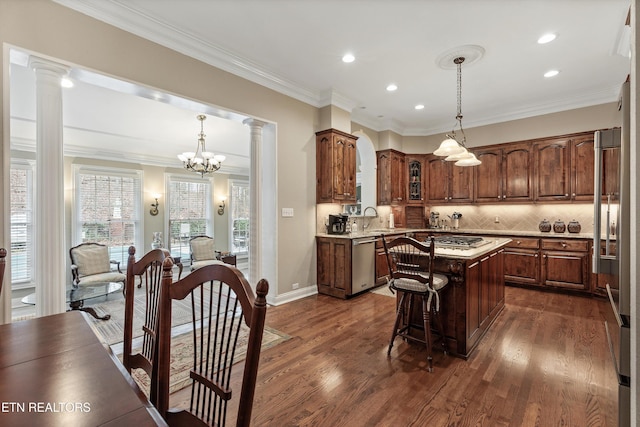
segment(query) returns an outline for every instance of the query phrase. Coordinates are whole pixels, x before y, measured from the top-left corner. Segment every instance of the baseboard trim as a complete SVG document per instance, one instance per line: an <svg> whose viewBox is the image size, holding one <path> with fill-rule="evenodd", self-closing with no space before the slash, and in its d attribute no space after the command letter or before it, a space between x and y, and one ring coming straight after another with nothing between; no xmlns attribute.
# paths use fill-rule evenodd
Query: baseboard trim
<svg viewBox="0 0 640 427"><path fill-rule="evenodd" d="M317 294L317 286L313 285L297 289L271 298L268 295L267 300L268 304L275 306L281 305L290 302L313 295Z"/></svg>

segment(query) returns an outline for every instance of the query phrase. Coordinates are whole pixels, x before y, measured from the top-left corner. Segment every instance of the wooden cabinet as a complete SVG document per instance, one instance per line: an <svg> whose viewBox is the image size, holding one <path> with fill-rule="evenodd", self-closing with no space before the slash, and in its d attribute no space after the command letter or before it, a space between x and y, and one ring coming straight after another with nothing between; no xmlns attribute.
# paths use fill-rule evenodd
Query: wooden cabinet
<svg viewBox="0 0 640 427"><path fill-rule="evenodd" d="M492 147L477 151L476 157L483 163L475 167L474 187L474 200L479 203L532 201L531 178L532 173L530 147L528 144L506 144L502 147Z"/></svg>
<svg viewBox="0 0 640 427"><path fill-rule="evenodd" d="M317 284L319 293L341 298L345 298L351 294L351 286L352 274L351 262L352 258L351 249L352 249L351 240L346 238L338 238L316 237L317 251Z"/></svg>
<svg viewBox="0 0 640 427"><path fill-rule="evenodd" d="M539 250L539 239L535 238L526 238L512 237L512 241L505 247L504 256L504 278L507 283L511 283L527 285L539 286L541 268Z"/></svg>
<svg viewBox="0 0 640 427"><path fill-rule="evenodd" d="M407 175L405 154L398 151L389 149L377 152L377 205L389 205L395 203L403 203L406 199L406 183Z"/></svg>
<svg viewBox="0 0 640 427"><path fill-rule="evenodd" d="M557 139L543 140L533 144L533 153L535 157L535 168L536 172L534 185L535 189L535 199L538 201L566 201L570 200L571 189L569 171L570 173L570 141L566 138L561 138Z"/></svg>
<svg viewBox="0 0 640 427"><path fill-rule="evenodd" d="M407 183L408 187L407 200L407 204L413 204L422 205L425 199L426 179L425 181L426 175L424 169L424 156L410 155L406 155L407 175Z"/></svg>
<svg viewBox="0 0 640 427"><path fill-rule="evenodd" d="M571 199L577 201L593 201L594 193L594 133L589 134L577 137L571 140L571 165L570 169L571 177Z"/></svg>
<svg viewBox="0 0 640 427"><path fill-rule="evenodd" d="M428 173L427 182L427 198L430 203L452 203L471 202L473 198L474 167L462 167L456 166L451 162L445 161L443 157L432 155L428 155L425 162Z"/></svg>
<svg viewBox="0 0 640 427"><path fill-rule="evenodd" d="M356 137L334 129L330 129L316 133L316 203L356 203Z"/></svg>
<svg viewBox="0 0 640 427"><path fill-rule="evenodd" d="M542 267L542 285L547 286L579 290L590 291L590 275L589 271L590 259L590 241L582 240L541 239Z"/></svg>

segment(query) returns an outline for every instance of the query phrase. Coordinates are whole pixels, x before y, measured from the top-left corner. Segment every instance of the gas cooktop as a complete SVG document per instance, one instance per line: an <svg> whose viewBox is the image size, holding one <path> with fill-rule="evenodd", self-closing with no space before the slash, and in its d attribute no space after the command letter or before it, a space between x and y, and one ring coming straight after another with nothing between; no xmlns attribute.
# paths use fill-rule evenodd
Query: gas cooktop
<svg viewBox="0 0 640 427"><path fill-rule="evenodd" d="M476 248L485 245L491 242L485 240L481 237L467 236L462 236L453 235L449 236L439 236L434 238L436 247L453 248L465 249L468 248Z"/></svg>

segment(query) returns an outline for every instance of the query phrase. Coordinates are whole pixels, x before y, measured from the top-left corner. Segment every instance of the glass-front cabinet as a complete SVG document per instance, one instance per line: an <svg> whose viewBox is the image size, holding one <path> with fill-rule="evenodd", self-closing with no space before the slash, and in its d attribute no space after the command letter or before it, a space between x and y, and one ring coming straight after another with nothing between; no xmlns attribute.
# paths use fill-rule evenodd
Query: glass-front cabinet
<svg viewBox="0 0 640 427"><path fill-rule="evenodd" d="M407 202L410 204L422 204L424 197L423 162L418 158L408 158L407 160L408 170L408 198Z"/></svg>

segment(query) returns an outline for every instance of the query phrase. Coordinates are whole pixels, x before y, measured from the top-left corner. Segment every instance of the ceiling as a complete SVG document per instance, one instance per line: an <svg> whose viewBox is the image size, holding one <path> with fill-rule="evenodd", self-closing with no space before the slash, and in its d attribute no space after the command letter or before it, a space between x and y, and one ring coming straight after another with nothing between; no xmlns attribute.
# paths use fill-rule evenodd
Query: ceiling
<svg viewBox="0 0 640 427"><path fill-rule="evenodd" d="M465 51L461 46L478 45L485 52L477 61L462 65L462 109L465 128L617 101L620 86L629 72L629 30L624 25L629 7L629 0L494 0L490 1L468 0L209 0L53 0L58 3L315 106L335 105L352 112L352 119L377 131L392 130L404 136L438 134L452 129L456 113L456 71L450 59ZM73 132L80 152L90 131L102 147L145 147L138 156L150 155L149 145L169 143L179 151L193 151L199 127L195 117L199 109L208 108L205 126L209 150L229 156L228 165L248 166L248 129L241 124L242 116L232 117L230 134L216 135L224 126L213 122L220 111L183 100L156 101L153 93L113 82L78 72L81 81L65 94L65 132ZM27 125L30 119L12 102L12 122ZM547 31L558 35L555 41L540 46L536 40ZM340 57L349 52L356 56L353 63L343 63ZM543 78L543 74L552 68L561 71L555 78ZM399 87L392 93L385 89L392 82ZM158 123L173 123L171 130L163 129ZM418 103L426 106L421 110L413 109ZM115 121L118 129L110 128Z"/></svg>

